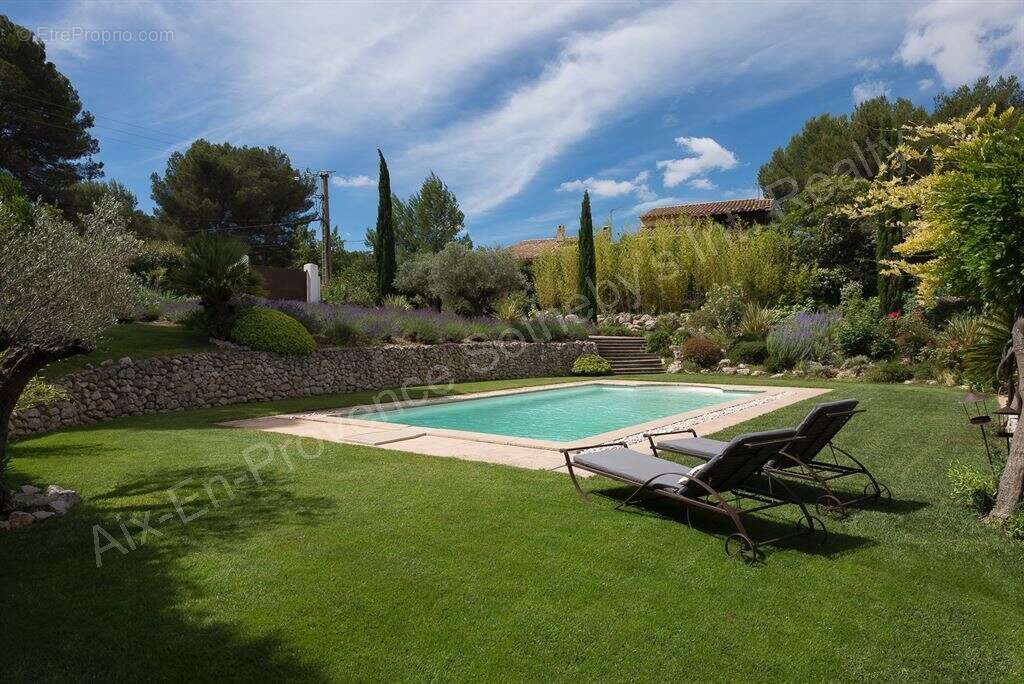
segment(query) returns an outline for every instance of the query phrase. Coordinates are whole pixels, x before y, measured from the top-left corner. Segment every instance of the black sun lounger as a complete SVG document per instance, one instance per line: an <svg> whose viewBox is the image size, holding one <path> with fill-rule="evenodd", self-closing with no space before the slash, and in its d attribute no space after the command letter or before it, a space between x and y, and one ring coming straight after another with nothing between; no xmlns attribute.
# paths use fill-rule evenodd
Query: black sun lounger
<svg viewBox="0 0 1024 684"><path fill-rule="evenodd" d="M780 496L754 488L751 481L780 450L799 437L793 428L741 435L735 438L718 454L701 466L691 467L632 450L624 442L580 447L562 450L574 486L582 499L587 500L573 469L581 469L637 487L618 507L627 505L642 493L650 493L728 517L737 529L726 538L726 553L732 556L737 550L745 561L752 562L760 559L759 545L769 544L800 535L827 534L823 522L811 516L805 505L792 497ZM756 540L749 534L744 523L744 516L784 505L797 505L802 513L797 532L769 539ZM742 508L743 501L753 502L752 507ZM782 489L786 491L785 485L779 482Z"/></svg>
<svg viewBox="0 0 1024 684"><path fill-rule="evenodd" d="M888 488L880 484L863 463L846 451L834 444L833 439L854 415L863 411L856 408L859 401L850 399L816 405L796 429L797 436L801 438L785 448L765 465L765 473L798 479L818 485L825 491L817 500L818 512L836 516L846 514L848 505L869 499L892 498ZM711 439L697 437L693 429L647 435L653 452L664 451L685 455L708 461L723 451L729 443ZM862 475L868 478L863 495L852 499L841 499L831 488L830 481L853 475ZM656 439L669 435L690 433L692 438ZM826 449L832 460L820 460ZM839 455L845 457L845 462L840 461Z"/></svg>

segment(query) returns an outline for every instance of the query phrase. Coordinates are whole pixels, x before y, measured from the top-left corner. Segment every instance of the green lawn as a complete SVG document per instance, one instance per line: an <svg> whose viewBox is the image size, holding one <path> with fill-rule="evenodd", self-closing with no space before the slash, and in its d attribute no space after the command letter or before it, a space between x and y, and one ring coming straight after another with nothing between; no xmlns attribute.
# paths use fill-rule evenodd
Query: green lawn
<svg viewBox="0 0 1024 684"><path fill-rule="evenodd" d="M367 401L367 393L132 418L29 440L15 445L12 480L75 486L86 500L66 517L0 537L0 671L5 681L92 679L512 680L923 680L1020 681L1024 676L1024 545L1011 543L946 501L945 470L953 457L984 463L978 435L963 425L957 393L939 388L836 383L831 397L857 396L867 409L844 432L843 443L865 457L895 494L892 507L860 509L844 522L829 522L831 541L821 551L801 544L767 549L766 564L750 568L724 555L720 521L695 513L691 530L673 507L619 512L607 495L581 504L565 475L311 441L305 448L324 447L318 458L303 459L294 438L215 426L221 420ZM117 516L134 532L134 551L106 551L95 567L94 524L125 542ZM729 432L796 423L811 401L771 413ZM174 490L188 513L207 512L183 526L168 496ZM459 392L525 385L528 381L462 384ZM128 519L147 517L158 531L144 540ZM608 480L593 478L584 485L596 493L617 490ZM245 457L254 462L272 459L256 484ZM213 482L218 504L213 504L203 484Z"/></svg>
<svg viewBox="0 0 1024 684"><path fill-rule="evenodd" d="M80 370L87 364L97 365L108 358L116 360L128 356L135 360L156 356L167 356L215 349L207 340L206 336L178 325L146 323L137 322L113 326L102 335L95 351L89 354L75 357L54 363L46 367L40 374L44 378L53 379L74 371Z"/></svg>

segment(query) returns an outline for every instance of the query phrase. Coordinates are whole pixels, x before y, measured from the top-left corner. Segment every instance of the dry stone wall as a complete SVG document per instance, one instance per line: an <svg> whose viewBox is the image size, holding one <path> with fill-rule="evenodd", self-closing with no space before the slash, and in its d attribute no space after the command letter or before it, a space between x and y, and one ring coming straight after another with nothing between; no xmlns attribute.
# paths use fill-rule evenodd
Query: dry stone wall
<svg viewBox="0 0 1024 684"><path fill-rule="evenodd" d="M235 349L181 356L112 361L69 375L55 382L67 390L71 399L17 413L11 419L11 435L15 437L122 417L223 405L364 390L370 390L464 381L569 375L573 361L584 353L596 353L596 344L586 341L550 343L510 343L490 342L417 346L394 345L360 348L320 348L308 357L287 357L269 353Z"/></svg>

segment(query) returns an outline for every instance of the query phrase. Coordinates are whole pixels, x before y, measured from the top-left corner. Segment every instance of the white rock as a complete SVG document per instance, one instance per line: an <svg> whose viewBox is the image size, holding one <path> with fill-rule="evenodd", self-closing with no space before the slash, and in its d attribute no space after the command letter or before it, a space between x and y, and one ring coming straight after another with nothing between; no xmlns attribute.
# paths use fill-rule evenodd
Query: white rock
<svg viewBox="0 0 1024 684"><path fill-rule="evenodd" d="M906 380L902 382L906 385L914 384L914 381L912 380Z"/></svg>
<svg viewBox="0 0 1024 684"><path fill-rule="evenodd" d="M32 515L36 521L43 521L55 515L55 513L48 511L41 510L35 511Z"/></svg>
<svg viewBox="0 0 1024 684"><path fill-rule="evenodd" d="M66 490L59 486L54 484L49 484L51 485L46 486L43 492L46 496L50 497L59 496L65 493Z"/></svg>
<svg viewBox="0 0 1024 684"><path fill-rule="evenodd" d="M785 375L785 373L781 372L780 373L776 373L770 376L773 379L783 378Z"/></svg>
<svg viewBox="0 0 1024 684"><path fill-rule="evenodd" d="M766 376L767 372L763 370L754 370L749 374L753 377L757 377Z"/></svg>
<svg viewBox="0 0 1024 684"><path fill-rule="evenodd" d="M751 371L749 368L745 367L740 367L736 369L736 374L745 376L747 375L751 375Z"/></svg>
<svg viewBox="0 0 1024 684"><path fill-rule="evenodd" d="M23 485L21 488L21 492L24 494L37 494L43 491L39 488L32 485Z"/></svg>
<svg viewBox="0 0 1024 684"><path fill-rule="evenodd" d="M64 515L69 507L68 502L63 498L58 498L48 503L48 508L53 512L59 515Z"/></svg>

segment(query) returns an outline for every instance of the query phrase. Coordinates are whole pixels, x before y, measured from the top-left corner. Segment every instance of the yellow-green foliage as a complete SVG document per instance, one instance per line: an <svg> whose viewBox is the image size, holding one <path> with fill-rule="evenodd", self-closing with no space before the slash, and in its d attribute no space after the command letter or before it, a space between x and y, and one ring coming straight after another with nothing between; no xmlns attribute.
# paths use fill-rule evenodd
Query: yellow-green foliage
<svg viewBox="0 0 1024 684"><path fill-rule="evenodd" d="M662 222L633 234L625 234L615 243L600 235L595 241L601 310L657 312L678 311L699 306L708 291L716 285L730 284L743 291L745 297L752 301L767 303L790 291L797 282L790 267L790 239L784 234L766 228L730 229L709 221L683 221ZM535 285L538 301L542 309L569 309L576 295L575 274L576 245L564 242L560 247L544 251L534 264Z"/></svg>

